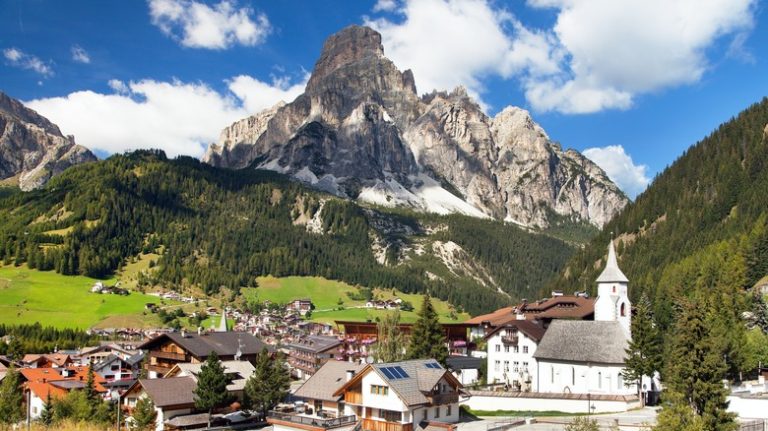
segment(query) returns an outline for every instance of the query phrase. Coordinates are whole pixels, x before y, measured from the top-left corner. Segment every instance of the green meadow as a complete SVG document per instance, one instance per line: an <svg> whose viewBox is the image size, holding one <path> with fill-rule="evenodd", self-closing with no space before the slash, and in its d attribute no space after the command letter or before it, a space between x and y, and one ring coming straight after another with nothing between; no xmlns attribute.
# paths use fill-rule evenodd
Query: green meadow
<svg viewBox="0 0 768 431"><path fill-rule="evenodd" d="M44 326L88 328L108 319L115 323L111 327L124 326L141 327L154 322L155 317L150 315L144 316L143 311L146 303L160 303L160 298L135 292L127 296L92 294L89 289L98 280L82 276L64 276L51 271L46 272L28 269L28 267L0 266L0 323L9 324L30 324L38 322ZM108 285L114 283L115 279L103 281Z"/></svg>

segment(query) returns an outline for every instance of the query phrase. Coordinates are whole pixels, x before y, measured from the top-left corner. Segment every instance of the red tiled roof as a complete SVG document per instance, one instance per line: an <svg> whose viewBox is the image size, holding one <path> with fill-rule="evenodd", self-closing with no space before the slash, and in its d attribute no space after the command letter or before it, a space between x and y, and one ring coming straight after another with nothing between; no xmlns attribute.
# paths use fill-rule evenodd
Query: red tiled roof
<svg viewBox="0 0 768 431"><path fill-rule="evenodd" d="M70 377L65 377L61 375L61 370L46 368L24 368L19 370L26 381L26 386L38 397L45 400L50 392L51 398L67 394L67 390L55 385L50 382L77 381L87 382L88 366L80 366L67 368L74 372ZM103 377L98 373L94 373L95 390L98 392L106 392L107 390L102 385L105 381Z"/></svg>

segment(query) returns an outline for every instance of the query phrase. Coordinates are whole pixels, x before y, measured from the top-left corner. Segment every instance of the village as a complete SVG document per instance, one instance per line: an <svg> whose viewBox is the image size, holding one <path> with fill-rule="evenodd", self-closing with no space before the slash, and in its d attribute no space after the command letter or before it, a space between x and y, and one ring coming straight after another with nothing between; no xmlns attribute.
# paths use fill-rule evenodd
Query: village
<svg viewBox="0 0 768 431"><path fill-rule="evenodd" d="M604 270L596 281L598 296L594 299L583 293L567 295L555 290L549 298L506 307L459 323L441 323L445 357L443 364L431 357L384 363L376 360L382 332L380 322L337 321L332 325L303 319L314 308L310 298L298 298L281 308L267 306L256 315L230 308L207 310L219 320L217 326L192 332L167 329L102 331L98 334L113 340L73 350L59 350L46 354L27 354L17 360L0 356L0 380L13 369L21 375L27 421L39 421L53 398L89 388L105 401L113 402L128 427L140 399L151 401L156 430L202 429L212 424L223 429L252 429L268 426L280 431L347 429L371 431L456 430L472 412L519 412L556 411L566 415L630 412L657 404L661 388L657 372L632 382L625 378L625 359L631 335L632 306L628 296L629 281L618 266L612 241ZM246 383L254 375L260 354L280 362L291 379L290 390L263 415L243 408ZM196 406L196 387L203 368L212 355L221 364L227 379L226 389L230 403L216 407L210 415ZM762 373L757 381L731 390L731 409L741 417L760 418L768 404L768 386ZM402 301L369 301L365 306L397 309ZM515 426L531 426L536 413L509 419ZM408 341L415 324L397 323L396 331Z"/></svg>
<svg viewBox="0 0 768 431"><path fill-rule="evenodd" d="M118 426L132 427L138 404L150 402L155 430L220 429L255 429L269 426L278 431L321 431L330 430L398 431L476 429L466 418L480 419L471 412L519 412L512 418L505 416L503 428L534 427L537 411L555 411L565 415L597 415L644 411L643 424L652 424L661 389L658 372L633 381L626 379L625 362L631 337L632 307L628 295L629 281L619 267L611 241L604 269L596 281L598 295L594 299L582 291L570 296L556 290L547 298L506 307L457 323L440 323L444 359L427 358L382 362L378 349L388 334L377 321L336 321L332 324L306 320L314 307L311 298L298 298L282 306L268 305L255 314L228 307L206 310L217 324L194 331L167 329L136 330L124 329L94 331L105 340L94 346L12 358L0 356L0 381L12 370L19 373L24 391L24 407L28 423L44 419L52 400L77 391L93 391L102 400L116 405ZM279 400L273 400L263 413L246 409L246 384L256 373L260 355L267 355L292 381ZM762 368L758 380L731 389L730 409L743 418L761 418L768 406L768 388ZM206 412L198 407L196 386L210 359L220 364L226 377L227 402ZM398 299L369 301L364 307L397 311L404 301ZM396 322L394 329L405 345L417 324ZM93 294L124 294L120 289L94 285ZM188 302L195 301L170 292L164 299ZM614 426L638 427L638 423L613 421Z"/></svg>

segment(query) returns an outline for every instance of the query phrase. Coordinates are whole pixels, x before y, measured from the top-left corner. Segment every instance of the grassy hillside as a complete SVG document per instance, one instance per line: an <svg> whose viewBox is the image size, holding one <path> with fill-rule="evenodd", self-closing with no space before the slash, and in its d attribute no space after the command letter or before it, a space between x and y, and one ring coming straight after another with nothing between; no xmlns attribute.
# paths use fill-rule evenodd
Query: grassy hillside
<svg viewBox="0 0 768 431"><path fill-rule="evenodd" d="M0 258L1 262L64 274L106 278L122 274L128 287L149 288L160 286L216 296L220 291L235 292L255 285L259 276L317 276L375 288L396 289L413 294L427 292L476 314L521 298L560 270L575 248L550 236L531 233L510 225L458 216L443 217L369 208L313 191L274 173L252 170L233 171L210 167L188 157L169 161L162 152L140 151L69 169L39 190L0 197Z"/></svg>
<svg viewBox="0 0 768 431"><path fill-rule="evenodd" d="M0 266L0 324L30 324L38 322L45 326L83 328L88 328L108 318L115 324L111 327L124 326L132 327L155 326L159 323L151 316L142 315L146 303L160 303L160 298L135 292L127 296L91 294L90 289L96 280L88 277L80 276L65 276L51 272L43 272L30 269L26 267ZM114 279L106 282L113 283Z"/></svg>
<svg viewBox="0 0 768 431"><path fill-rule="evenodd" d="M243 289L243 293L246 299L263 301L268 300L275 303L286 303L294 299L311 298L316 308L311 315L311 320L331 323L335 320L353 320L358 321L375 320L384 316L389 311L368 309L364 308L365 301L351 299L358 296L360 289L343 282L325 279L321 277L287 277L283 278L267 277L259 277L258 282L258 288ZM412 304L415 311L401 311L401 322L412 322L416 320L416 312L420 307L423 301L423 296L419 294L407 294L399 291L375 289L372 293L375 299L390 299L398 297ZM469 314L456 312L450 304L438 299L433 299L433 304L442 321L449 322L459 322L470 318Z"/></svg>

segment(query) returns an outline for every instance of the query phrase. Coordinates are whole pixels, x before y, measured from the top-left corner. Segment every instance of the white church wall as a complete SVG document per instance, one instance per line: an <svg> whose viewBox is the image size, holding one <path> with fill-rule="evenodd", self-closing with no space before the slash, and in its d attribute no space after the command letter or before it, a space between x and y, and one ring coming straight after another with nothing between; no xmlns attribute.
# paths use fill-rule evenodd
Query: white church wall
<svg viewBox="0 0 768 431"><path fill-rule="evenodd" d="M588 399L584 397L574 398L549 398L536 397L534 393L527 396L518 393L514 396L492 395L488 393L481 395L473 391L472 396L461 403L473 410L496 411L502 410L507 411L559 411L569 413L586 413L591 410L591 413L623 412L640 407L640 401L635 397L628 397L628 399L600 400Z"/></svg>
<svg viewBox="0 0 768 431"><path fill-rule="evenodd" d="M575 362L562 362L548 361L543 359L538 362L538 373L539 378L537 383L538 391L545 392L583 394L631 395L637 394L636 384L626 385L620 374L623 369L622 365L608 364L587 364Z"/></svg>

